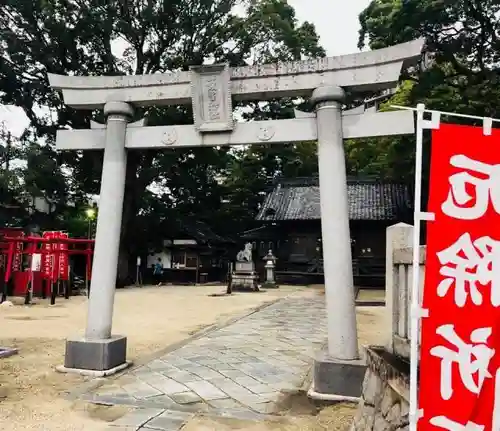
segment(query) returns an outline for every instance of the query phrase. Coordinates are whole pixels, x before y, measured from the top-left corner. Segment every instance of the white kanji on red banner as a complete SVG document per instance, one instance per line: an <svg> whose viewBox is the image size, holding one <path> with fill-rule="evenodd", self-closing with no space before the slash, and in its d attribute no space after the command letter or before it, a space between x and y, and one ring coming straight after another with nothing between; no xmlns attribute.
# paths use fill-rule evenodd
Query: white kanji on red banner
<svg viewBox="0 0 500 431"><path fill-rule="evenodd" d="M433 347L430 351L431 355L441 359L441 366L440 387L441 397L445 400L450 400L453 394L452 370L455 363L458 367L463 386L471 392L478 395L485 379L492 377L488 370L489 364L495 353L495 350L488 347L487 342L492 333L492 328L479 328L474 330L470 335L471 344L465 342L457 335L453 324L447 324L439 327L435 332L456 348L454 350L442 345ZM474 379L475 375L477 375L477 384Z"/></svg>
<svg viewBox="0 0 500 431"><path fill-rule="evenodd" d="M469 295L473 304L480 306L483 302L483 297L478 284L484 286L491 283L491 302L494 307L500 306L500 242L486 236L473 241L469 233L464 233L456 242L446 249L436 254L442 266L439 274L447 277L438 284L438 294L441 298L445 296L454 285L454 299L457 307L464 307Z"/></svg>
<svg viewBox="0 0 500 431"><path fill-rule="evenodd" d="M477 175L464 171L450 176L449 181L451 188L447 198L441 207L443 213L453 218L465 220L476 220L485 215L489 205L490 199L496 212L500 214L500 165L492 165L475 160L464 155L455 155L450 158L450 164L455 167L470 171ZM467 185L475 187L475 196L471 196L467 190ZM472 206L465 206L474 201Z"/></svg>
<svg viewBox="0 0 500 431"><path fill-rule="evenodd" d="M431 418L430 423L433 425L440 428L451 431L483 431L486 426L478 425L472 422L469 422L465 425L463 425L447 418L448 417L442 416Z"/></svg>

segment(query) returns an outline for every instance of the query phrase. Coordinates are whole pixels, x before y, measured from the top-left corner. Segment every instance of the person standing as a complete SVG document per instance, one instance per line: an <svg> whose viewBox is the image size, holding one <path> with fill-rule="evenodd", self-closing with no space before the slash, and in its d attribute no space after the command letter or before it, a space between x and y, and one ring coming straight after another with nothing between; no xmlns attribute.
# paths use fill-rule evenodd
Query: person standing
<svg viewBox="0 0 500 431"><path fill-rule="evenodd" d="M161 286L163 278L163 264L161 258L158 258L158 259L154 266L153 270L153 274L155 281L156 283L157 281L157 286Z"/></svg>

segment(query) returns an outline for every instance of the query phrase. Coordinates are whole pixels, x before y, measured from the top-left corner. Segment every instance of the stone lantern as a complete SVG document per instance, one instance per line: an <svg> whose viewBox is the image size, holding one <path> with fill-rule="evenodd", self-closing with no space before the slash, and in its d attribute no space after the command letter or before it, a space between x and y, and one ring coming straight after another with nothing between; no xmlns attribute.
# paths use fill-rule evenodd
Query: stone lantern
<svg viewBox="0 0 500 431"><path fill-rule="evenodd" d="M265 274L265 279L264 283L262 287L267 288L276 288L280 287L276 283L276 279L275 272L276 262L277 258L273 255L272 250L269 250L267 255L262 259L266 262L264 267L266 271Z"/></svg>

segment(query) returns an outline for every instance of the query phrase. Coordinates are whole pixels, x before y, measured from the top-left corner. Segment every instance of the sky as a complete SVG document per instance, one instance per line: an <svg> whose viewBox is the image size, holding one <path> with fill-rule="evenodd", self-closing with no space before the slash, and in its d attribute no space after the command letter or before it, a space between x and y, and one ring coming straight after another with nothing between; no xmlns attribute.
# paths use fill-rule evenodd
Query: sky
<svg viewBox="0 0 500 431"><path fill-rule="evenodd" d="M287 0L295 8L296 16L300 22L308 21L314 24L320 37L320 44L327 50L327 55L332 56L353 53L358 51L357 46L359 25L358 16L369 4L371 0ZM28 125L28 120L19 108L0 106L0 123L4 122L7 129L11 131L14 136L19 136Z"/></svg>
<svg viewBox="0 0 500 431"><path fill-rule="evenodd" d="M326 50L329 56L348 54L357 52L358 33L359 27L358 16L369 4L371 0L287 0L295 9L297 18L301 21L308 21L314 24L320 37L320 43Z"/></svg>

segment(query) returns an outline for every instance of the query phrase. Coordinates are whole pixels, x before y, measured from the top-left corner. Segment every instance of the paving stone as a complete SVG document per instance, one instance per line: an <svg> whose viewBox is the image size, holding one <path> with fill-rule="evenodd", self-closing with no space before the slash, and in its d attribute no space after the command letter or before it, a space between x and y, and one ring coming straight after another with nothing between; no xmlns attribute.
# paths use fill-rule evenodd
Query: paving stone
<svg viewBox="0 0 500 431"><path fill-rule="evenodd" d="M162 405L165 406L165 410L166 409L170 408L175 405L175 401L170 397L168 395L162 394L160 395L148 398L147 400L153 403L157 403Z"/></svg>
<svg viewBox="0 0 500 431"><path fill-rule="evenodd" d="M126 414L111 424L109 424L115 427L119 426L124 427L140 427L149 421L163 412L163 409L136 409Z"/></svg>
<svg viewBox="0 0 500 431"><path fill-rule="evenodd" d="M131 371L131 375L132 374L136 376L140 376L146 374L150 374L153 370L147 366L145 365L143 366L141 366Z"/></svg>
<svg viewBox="0 0 500 431"><path fill-rule="evenodd" d="M152 387L146 383L138 379L137 378L136 382L124 385L122 389L133 397L140 399L147 398L162 394L162 392Z"/></svg>
<svg viewBox="0 0 500 431"><path fill-rule="evenodd" d="M192 365L185 367L181 368L182 371L189 372L189 373L198 375L198 373L204 371L202 370L209 371L214 371L210 368L200 364L196 364L192 363Z"/></svg>
<svg viewBox="0 0 500 431"><path fill-rule="evenodd" d="M235 393L231 394L231 397L243 405L249 407L256 404L262 403L265 401L258 395L250 392L248 393Z"/></svg>
<svg viewBox="0 0 500 431"><path fill-rule="evenodd" d="M249 376L243 372L234 368L230 370L220 370L220 374L226 377L233 379L240 378L245 378Z"/></svg>
<svg viewBox="0 0 500 431"><path fill-rule="evenodd" d="M144 428L148 429L164 431L175 431L180 430L183 425L193 417L195 417L193 413L180 412L176 411L171 411L167 410L145 424Z"/></svg>
<svg viewBox="0 0 500 431"><path fill-rule="evenodd" d="M260 384L261 383L257 380L251 377L247 376L243 377L238 377L233 379L234 381L243 387L247 388L250 386L255 386Z"/></svg>
<svg viewBox="0 0 500 431"><path fill-rule="evenodd" d="M259 413L266 414L270 414L275 413L278 409L275 402L263 402L265 403L260 403L250 404L249 407L253 410Z"/></svg>
<svg viewBox="0 0 500 431"><path fill-rule="evenodd" d="M147 382L150 386L167 395L179 393L188 391L188 388L184 385L170 378L158 373L156 376L149 376Z"/></svg>
<svg viewBox="0 0 500 431"><path fill-rule="evenodd" d="M192 365L192 362L184 358L177 356L165 356L160 359L170 366L178 368L181 368L185 366L189 366Z"/></svg>
<svg viewBox="0 0 500 431"><path fill-rule="evenodd" d="M162 374L180 383L185 383L187 382L201 380L201 377L184 370L171 370L173 371L163 372Z"/></svg>
<svg viewBox="0 0 500 431"><path fill-rule="evenodd" d="M209 366L211 368L219 372L224 371L228 371L235 370L235 368L231 365L227 363L223 362L218 362Z"/></svg>
<svg viewBox="0 0 500 431"><path fill-rule="evenodd" d="M202 361L209 361L213 360L213 358L208 356L196 356L187 358L189 361L196 363L200 363Z"/></svg>
<svg viewBox="0 0 500 431"><path fill-rule="evenodd" d="M245 362L243 361L245 360L241 357L227 357L229 358L225 358L225 362L227 362L229 364L237 364Z"/></svg>
<svg viewBox="0 0 500 431"><path fill-rule="evenodd" d="M272 402L276 403L279 399L283 397L283 394L280 392L273 391L275 392L259 393L259 397L264 401L262 402Z"/></svg>
<svg viewBox="0 0 500 431"><path fill-rule="evenodd" d="M263 415L257 412L249 410L233 409L215 409L210 412L211 415L242 420L247 421L257 421L267 419Z"/></svg>
<svg viewBox="0 0 500 431"><path fill-rule="evenodd" d="M283 381L284 380L280 377L275 375L266 375L262 376L255 376L255 379L258 380L263 383L273 387L282 383Z"/></svg>
<svg viewBox="0 0 500 431"><path fill-rule="evenodd" d="M148 403L142 406L144 408L161 408L164 410L180 411L182 412L193 413L204 412L208 410L209 406L207 403L200 399L200 402L189 404L180 404L176 402L172 399L166 395L161 396L150 398L146 401L143 402Z"/></svg>
<svg viewBox="0 0 500 431"><path fill-rule="evenodd" d="M165 362L159 359L155 359L147 364L147 367L154 371L161 370L165 370L172 369L172 365Z"/></svg>
<svg viewBox="0 0 500 431"><path fill-rule="evenodd" d="M203 381L190 382L186 383L189 388L196 393L203 399L206 401L211 401L211 400L228 398L228 395L209 382L201 380Z"/></svg>
<svg viewBox="0 0 500 431"><path fill-rule="evenodd" d="M206 368L195 371L193 373L204 379L208 380L215 379L222 377L222 375L218 372L214 370Z"/></svg>
<svg viewBox="0 0 500 431"><path fill-rule="evenodd" d="M233 399L244 405L262 402L258 395L253 393L246 388L240 385L233 381L229 380L218 380L213 382L215 385L227 394Z"/></svg>
<svg viewBox="0 0 500 431"><path fill-rule="evenodd" d="M268 385L257 382L257 384L253 385L245 386L248 390L256 394L267 394L276 390L272 387Z"/></svg>
<svg viewBox="0 0 500 431"><path fill-rule="evenodd" d="M202 401L200 397L195 393L191 391L187 391L189 392L185 392L173 394L172 393L171 397L176 403L181 404L193 404Z"/></svg>
<svg viewBox="0 0 500 431"><path fill-rule="evenodd" d="M209 405L215 408L220 409L241 409L241 404L234 400L227 398L229 399L213 400L209 401Z"/></svg>

